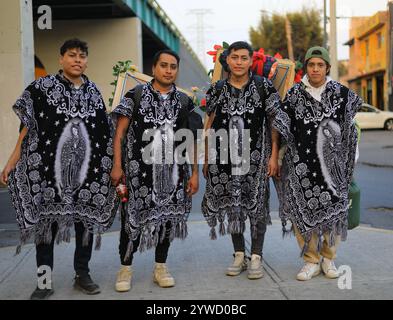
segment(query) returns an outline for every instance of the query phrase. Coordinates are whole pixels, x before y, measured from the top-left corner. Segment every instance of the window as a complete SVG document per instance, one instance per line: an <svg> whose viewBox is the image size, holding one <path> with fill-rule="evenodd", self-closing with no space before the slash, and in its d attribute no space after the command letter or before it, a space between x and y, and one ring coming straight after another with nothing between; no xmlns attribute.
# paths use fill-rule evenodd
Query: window
<svg viewBox="0 0 393 320"><path fill-rule="evenodd" d="M381 32L377 33L377 47L378 49L382 48L382 41L383 41Z"/></svg>
<svg viewBox="0 0 393 320"><path fill-rule="evenodd" d="M366 104L363 104L360 110L360 112L375 113L377 112L376 109L375 109L372 107Z"/></svg>
<svg viewBox="0 0 393 320"><path fill-rule="evenodd" d="M367 99L366 102L372 105L373 104L372 97L372 79L368 79L367 82L367 96L366 94Z"/></svg>

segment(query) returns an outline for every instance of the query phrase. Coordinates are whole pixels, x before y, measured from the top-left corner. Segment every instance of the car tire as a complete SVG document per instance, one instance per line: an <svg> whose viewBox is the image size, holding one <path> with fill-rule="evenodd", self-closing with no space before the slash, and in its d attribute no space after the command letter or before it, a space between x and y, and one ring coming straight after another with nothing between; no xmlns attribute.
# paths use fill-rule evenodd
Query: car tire
<svg viewBox="0 0 393 320"><path fill-rule="evenodd" d="M386 120L384 125L384 129L389 131L393 131L393 119L389 119L387 120Z"/></svg>

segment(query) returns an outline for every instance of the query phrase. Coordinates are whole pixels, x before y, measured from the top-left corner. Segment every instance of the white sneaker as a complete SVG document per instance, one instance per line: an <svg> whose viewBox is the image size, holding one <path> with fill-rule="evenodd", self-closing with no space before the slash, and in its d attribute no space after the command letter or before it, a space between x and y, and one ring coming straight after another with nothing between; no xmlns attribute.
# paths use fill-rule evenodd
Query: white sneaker
<svg viewBox="0 0 393 320"><path fill-rule="evenodd" d="M339 273L334 263L334 261L326 258L323 258L322 261L322 265L321 263L322 270L325 276L330 279L335 279L339 277Z"/></svg>
<svg viewBox="0 0 393 320"><path fill-rule="evenodd" d="M122 266L118 272L116 281L115 288L117 292L125 292L129 291L131 287L132 271L132 267L130 266Z"/></svg>
<svg viewBox="0 0 393 320"><path fill-rule="evenodd" d="M226 275L231 276L236 276L240 274L243 271L247 269L247 263L244 252L238 252L240 251L236 252L235 251L233 264L228 267L226 271Z"/></svg>
<svg viewBox="0 0 393 320"><path fill-rule="evenodd" d="M153 273L153 281L163 288L173 287L175 285L175 281L171 274L170 274L168 269L165 263L155 263L155 267Z"/></svg>
<svg viewBox="0 0 393 320"><path fill-rule="evenodd" d="M307 262L302 268L298 274L297 275L297 280L301 281L305 281L309 280L314 277L320 274L321 270L320 264L319 263L315 264L316 263L311 263Z"/></svg>
<svg viewBox="0 0 393 320"><path fill-rule="evenodd" d="M248 279L259 279L263 277L262 264L262 260L261 256L256 254L252 254L251 261L248 270Z"/></svg>

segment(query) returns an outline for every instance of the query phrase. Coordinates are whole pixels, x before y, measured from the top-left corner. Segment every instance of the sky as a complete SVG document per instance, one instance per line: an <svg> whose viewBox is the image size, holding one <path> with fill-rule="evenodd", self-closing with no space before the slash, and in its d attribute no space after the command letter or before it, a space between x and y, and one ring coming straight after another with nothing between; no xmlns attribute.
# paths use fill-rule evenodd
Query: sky
<svg viewBox="0 0 393 320"><path fill-rule="evenodd" d="M212 58L207 55L202 56L198 54L196 26L196 16L190 13L190 10L197 9L205 9L211 11L203 17L206 31L204 34L204 51L211 50L215 44L222 44L223 40L229 43L239 40L244 40L249 41L249 30L251 26L256 27L260 20L261 10L266 10L272 13L277 13L281 14L300 10L304 7L308 8L313 7L321 11L323 16L323 0L211 0L199 0L195 1L175 0L156 0L161 7L175 24L208 69L213 68ZM349 39L349 21L348 17L355 16L371 16L378 11L386 10L388 0L337 0L337 16L342 18L337 19L338 60L349 58L349 47L342 44ZM327 13L329 16L329 0L327 0ZM329 24L327 28L329 33Z"/></svg>

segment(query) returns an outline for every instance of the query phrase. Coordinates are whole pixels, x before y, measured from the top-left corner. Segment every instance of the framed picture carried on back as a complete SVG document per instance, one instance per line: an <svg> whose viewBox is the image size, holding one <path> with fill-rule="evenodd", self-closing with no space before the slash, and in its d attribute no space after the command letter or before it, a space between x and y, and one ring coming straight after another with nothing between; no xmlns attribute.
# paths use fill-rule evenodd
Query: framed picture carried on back
<svg viewBox="0 0 393 320"><path fill-rule="evenodd" d="M120 73L118 76L112 104L112 108L120 103L121 98L125 95L125 93L139 84L143 84L149 82L153 79L151 76L135 71L130 70L124 73ZM184 92L193 99L194 93L191 92L178 87L177 88L178 90Z"/></svg>
<svg viewBox="0 0 393 320"><path fill-rule="evenodd" d="M280 95L281 99L284 99L286 92L291 88L294 83L295 73L295 63L288 59L280 59L265 55L261 51L254 52L252 71L257 74L269 78ZM214 66L212 78L211 82L214 83L220 80L227 78L228 74L223 66L222 62L224 62L225 57L221 56L224 52L224 48L218 50Z"/></svg>

